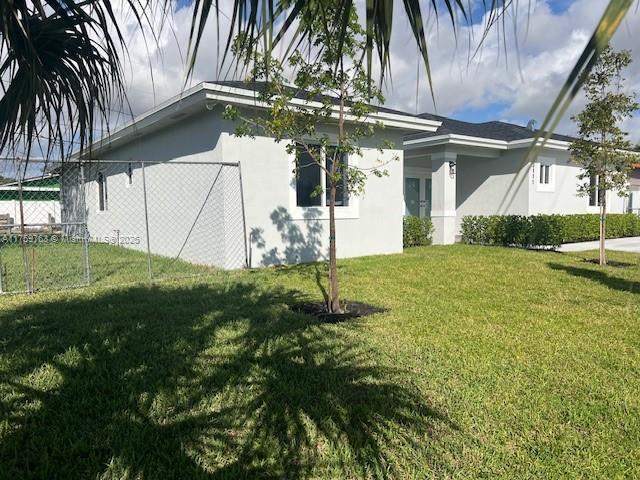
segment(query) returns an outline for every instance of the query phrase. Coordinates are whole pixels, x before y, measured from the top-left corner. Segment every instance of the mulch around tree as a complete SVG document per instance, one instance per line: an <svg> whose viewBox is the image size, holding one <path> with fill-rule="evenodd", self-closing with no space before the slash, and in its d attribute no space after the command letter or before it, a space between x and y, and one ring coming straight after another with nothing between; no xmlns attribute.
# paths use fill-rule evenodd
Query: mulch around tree
<svg viewBox="0 0 640 480"><path fill-rule="evenodd" d="M290 306L290 310L300 313L313 316L324 322L331 323L337 323L349 320L356 319L388 311L383 308L360 302L350 301L342 301L343 313L330 313L326 311L326 307L324 302L320 301L313 302L307 301L296 303Z"/></svg>

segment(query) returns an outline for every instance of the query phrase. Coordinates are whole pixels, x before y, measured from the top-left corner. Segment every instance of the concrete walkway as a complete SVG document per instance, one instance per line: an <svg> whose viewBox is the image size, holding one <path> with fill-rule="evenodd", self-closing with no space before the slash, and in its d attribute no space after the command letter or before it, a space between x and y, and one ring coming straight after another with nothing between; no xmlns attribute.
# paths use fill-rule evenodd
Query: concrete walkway
<svg viewBox="0 0 640 480"><path fill-rule="evenodd" d="M607 239L605 245L608 250L624 251L627 252L640 253L640 237L627 237L629 238L611 239ZM558 250L562 252L575 252L591 250L599 250L599 241L590 241L588 242L572 243L563 244Z"/></svg>

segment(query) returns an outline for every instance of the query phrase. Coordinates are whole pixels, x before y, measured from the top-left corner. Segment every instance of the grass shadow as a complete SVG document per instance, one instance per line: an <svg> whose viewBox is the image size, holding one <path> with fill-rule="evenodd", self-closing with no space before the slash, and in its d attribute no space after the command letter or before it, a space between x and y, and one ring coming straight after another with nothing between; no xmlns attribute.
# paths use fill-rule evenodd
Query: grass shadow
<svg viewBox="0 0 640 480"><path fill-rule="evenodd" d="M552 270L563 271L574 276L588 279L601 284L609 288L623 292L640 293L640 282L626 279L611 275L604 271L586 268L582 268L556 263L548 263L548 265Z"/></svg>
<svg viewBox="0 0 640 480"><path fill-rule="evenodd" d="M301 478L331 471L337 476L368 477L397 477L398 461L391 450L401 442L409 447L428 440L436 430L456 429L406 379L407 372L379 365L377 353L365 347L345 327L326 325L290 310L288 306L302 300L299 292L238 282L227 285L122 289L52 301L42 300L0 312L0 460L2 475L11 478L234 478L238 477Z"/></svg>

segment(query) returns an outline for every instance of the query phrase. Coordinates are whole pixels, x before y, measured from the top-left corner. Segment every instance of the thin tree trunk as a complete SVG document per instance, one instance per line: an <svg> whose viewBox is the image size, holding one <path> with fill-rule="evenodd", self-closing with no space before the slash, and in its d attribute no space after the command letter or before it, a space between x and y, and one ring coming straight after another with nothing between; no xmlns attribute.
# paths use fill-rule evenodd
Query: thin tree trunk
<svg viewBox="0 0 640 480"><path fill-rule="evenodd" d="M600 187L603 183L602 179L605 178L608 165L606 153L603 159L604 163L602 166L602 170L601 175L598 179L598 186L597 195L600 205L600 223L599 262L600 265L606 265L607 261L606 256L605 242L606 238L606 197L607 191ZM600 147L605 151L606 132L601 130ZM602 85L602 97L604 97L605 93L604 85Z"/></svg>
<svg viewBox="0 0 640 480"><path fill-rule="evenodd" d="M340 152L338 148L338 155L333 158L330 175L329 195L329 285L329 301L328 310L332 313L341 313L339 286L337 267L336 235L335 216L336 187L334 179L336 174L337 162ZM341 89L340 103L338 125L338 147L340 148L342 144L344 136L344 89Z"/></svg>
<svg viewBox="0 0 640 480"><path fill-rule="evenodd" d="M330 237L329 242L329 268L330 290L330 295L328 309L331 313L340 313L341 311L337 265L336 237L335 216L335 210L336 188L335 184L332 180L330 188L329 222L329 233Z"/></svg>
<svg viewBox="0 0 640 480"><path fill-rule="evenodd" d="M602 191L601 192L600 220L600 236L599 261L600 265L606 265L607 263L605 244L606 236L606 192Z"/></svg>

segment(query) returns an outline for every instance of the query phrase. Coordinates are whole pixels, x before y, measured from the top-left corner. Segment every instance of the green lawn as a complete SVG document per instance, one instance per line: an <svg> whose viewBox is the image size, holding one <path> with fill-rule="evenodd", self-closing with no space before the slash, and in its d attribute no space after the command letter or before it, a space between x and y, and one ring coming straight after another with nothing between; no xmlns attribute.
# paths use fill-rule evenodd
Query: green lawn
<svg viewBox="0 0 640 480"><path fill-rule="evenodd" d="M80 286L86 284L85 271L85 258L84 245L80 243L68 243L48 244L42 243L27 245L27 257L29 275L35 290L48 290ZM148 261L146 255L132 249L101 243L91 243L88 248L90 271L90 284L96 286L109 286L144 282L148 282ZM0 263L4 269L4 292L25 292L24 260L22 247L15 244L0 246ZM154 279L180 278L193 275L213 273L213 269L157 255L152 255L152 270Z"/></svg>
<svg viewBox="0 0 640 480"><path fill-rule="evenodd" d="M455 246L417 248L400 255L357 259L341 262L343 296L383 307L389 311L361 320L327 325L291 311L287 306L303 297L319 298L315 265L236 273L151 287L101 288L0 298L0 478L339 478L631 478L640 476L640 257L629 254L611 254L612 258L635 266L599 268L578 256L487 247Z"/></svg>

